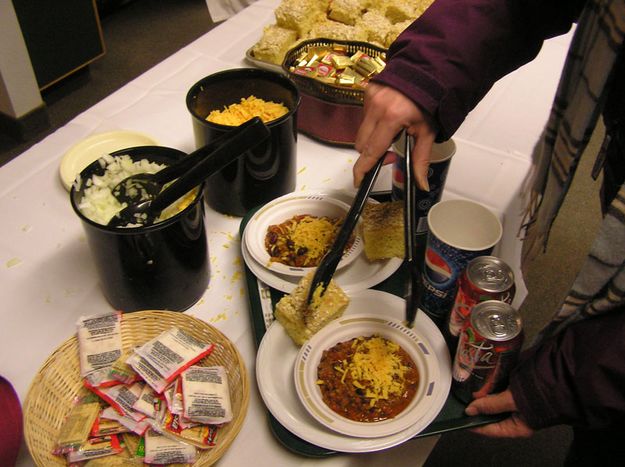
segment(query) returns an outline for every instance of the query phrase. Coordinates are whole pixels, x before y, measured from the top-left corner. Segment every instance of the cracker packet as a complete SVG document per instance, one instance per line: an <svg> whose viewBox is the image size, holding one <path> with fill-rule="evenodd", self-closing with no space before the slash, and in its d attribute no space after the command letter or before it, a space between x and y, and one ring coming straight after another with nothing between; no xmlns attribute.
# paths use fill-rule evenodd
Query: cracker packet
<svg viewBox="0 0 625 467"><path fill-rule="evenodd" d="M82 444L78 450L67 453L66 457L69 463L74 463L86 461L92 459L118 454L124 451L123 447L121 445L117 435L104 436L106 437L91 438L86 442Z"/></svg>
<svg viewBox="0 0 625 467"><path fill-rule="evenodd" d="M137 349L136 353L142 357L170 384L182 371L211 353L214 348L214 344L207 344L200 341L194 337L176 327L173 327L158 336Z"/></svg>
<svg viewBox="0 0 625 467"><path fill-rule="evenodd" d="M145 359L135 352L126 361L157 394L161 394L168 387L168 383L158 371Z"/></svg>
<svg viewBox="0 0 625 467"><path fill-rule="evenodd" d="M135 411L139 412L152 419L156 418L160 410L162 400L157 397L155 392L149 385L145 384L138 398L132 406Z"/></svg>
<svg viewBox="0 0 625 467"><path fill-rule="evenodd" d="M55 454L64 454L79 449L82 444L86 442L100 412L100 404L95 397L90 395L74 400L74 405L62 425L57 440L57 444L53 452Z"/></svg>
<svg viewBox="0 0 625 467"><path fill-rule="evenodd" d="M231 405L229 386L226 371L223 366L204 367L192 366L181 374L183 394L184 417L189 420L204 424L223 424L231 421L233 417Z"/></svg>
<svg viewBox="0 0 625 467"><path fill-rule="evenodd" d="M144 462L150 464L192 463L196 461L197 452L195 447L183 442L175 440L153 430L148 430L145 435L145 453Z"/></svg>
<svg viewBox="0 0 625 467"><path fill-rule="evenodd" d="M121 324L122 312L117 311L108 314L80 317L77 323L77 336L79 347L79 357L81 374L83 378L91 379L90 384L97 386L106 376L111 366L122 354Z"/></svg>
<svg viewBox="0 0 625 467"><path fill-rule="evenodd" d="M142 435L152 426L151 423L152 423L151 419L145 418L141 421L137 421L132 418L128 416L122 415L115 410L114 408L109 406L102 411L101 416L103 418L116 421L127 428L129 431L134 433L138 435Z"/></svg>

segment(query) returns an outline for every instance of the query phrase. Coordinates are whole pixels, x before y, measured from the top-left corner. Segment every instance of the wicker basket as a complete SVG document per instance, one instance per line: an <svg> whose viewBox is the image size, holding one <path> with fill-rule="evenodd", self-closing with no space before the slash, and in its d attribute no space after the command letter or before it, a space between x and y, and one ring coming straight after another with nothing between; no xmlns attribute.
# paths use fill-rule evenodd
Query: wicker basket
<svg viewBox="0 0 625 467"><path fill-rule="evenodd" d="M362 105L364 98L364 91L361 89L353 89L343 86L328 84L322 82L315 79L295 74L290 71L290 68L301 53L311 48L324 47L330 47L334 44L344 45L349 56L360 50L371 57L385 56L387 50L365 42L337 40L321 38L317 38L301 42L292 49L288 51L283 62L282 67L284 71L296 84L299 90L317 98L326 100L336 104L351 104Z"/></svg>
<svg viewBox="0 0 625 467"><path fill-rule="evenodd" d="M124 315L122 322L122 341L124 350L128 350L155 337L164 331L176 326L203 342L216 344L213 352L198 364L207 366L222 365L227 370L233 414L233 420L218 431L215 447L207 450L198 450L198 457L195 466L209 466L216 462L224 453L240 431L247 411L249 399L249 381L244 363L237 349L221 332L204 322L191 316L179 313L166 311L142 311ZM74 397L80 394L86 394L79 371L78 340L74 336L61 345L44 363L32 382L24 404L24 433L27 445L36 465L44 467L59 465L66 465L65 458L51 454L65 417L70 411Z"/></svg>
<svg viewBox="0 0 625 467"><path fill-rule="evenodd" d="M385 49L376 46L365 42L336 40L320 38L301 42L287 53L282 65L283 70L296 85L300 91L301 99L297 120L298 130L303 133L321 142L337 146L350 147L354 145L358 129L363 117L363 111L364 91L325 83L309 77L302 76L292 73L289 69L299 55L304 51L312 47L322 47L340 44L345 46L348 54L352 54L359 50L373 57L381 56L386 53Z"/></svg>

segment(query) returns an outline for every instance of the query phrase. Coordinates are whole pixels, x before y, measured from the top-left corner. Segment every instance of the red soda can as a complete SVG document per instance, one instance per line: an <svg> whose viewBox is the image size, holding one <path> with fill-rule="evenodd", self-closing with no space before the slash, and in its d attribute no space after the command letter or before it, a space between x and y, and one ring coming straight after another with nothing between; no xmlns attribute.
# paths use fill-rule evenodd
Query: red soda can
<svg viewBox="0 0 625 467"><path fill-rule="evenodd" d="M510 371L517 363L523 340L522 324L520 313L507 303L494 300L478 303L473 309L461 333L453 365L452 376L452 391L457 398L466 403L491 393L498 392L506 388Z"/></svg>
<svg viewBox="0 0 625 467"><path fill-rule="evenodd" d="M513 300L516 288L515 284L514 273L508 264L499 258L492 256L480 256L470 261L460 277L458 290L453 308L450 313L447 325L449 334L454 338L458 337L473 307L478 303L488 300L498 300L510 304Z"/></svg>

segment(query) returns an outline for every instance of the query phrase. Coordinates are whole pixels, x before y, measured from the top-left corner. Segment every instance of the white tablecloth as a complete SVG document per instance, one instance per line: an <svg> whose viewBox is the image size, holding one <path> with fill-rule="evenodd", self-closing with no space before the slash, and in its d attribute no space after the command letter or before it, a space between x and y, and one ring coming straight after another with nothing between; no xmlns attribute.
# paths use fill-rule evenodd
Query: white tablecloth
<svg viewBox="0 0 625 467"><path fill-rule="evenodd" d="M82 228L70 205L68 195L59 180L58 165L65 151L78 141L92 134L119 129L136 130L152 136L161 144L189 152L195 149L190 119L185 104L186 91L201 78L219 70L250 65L244 61L245 51L259 39L264 25L274 22L273 12L278 0L260 0L109 96L0 169L0 292L2 299L0 333L0 373L12 383L23 402L35 372L53 350L74 333L78 316L111 311L101 292ZM505 235L496 252L518 271L519 243L516 237L521 203L518 194L530 166L529 155L546 119L570 36L549 40L537 60L498 83L462 126L455 137L458 147L448 178L445 197L466 197L486 203L504 219ZM208 210L206 218L212 276L204 297L187 312L217 327L235 343L246 361L253 384L249 412L240 434L219 464L223 465L305 465L320 462L291 454L273 438L266 423L265 410L254 383L255 347L249 317L238 233L240 219L219 214ZM298 167L297 190L352 189L351 167L357 155L353 150L321 145L300 134L298 142ZM372 465L416 465L423 463L436 441L435 437L410 442L387 451L365 455L343 455L322 461L327 466ZM390 176L386 168L376 187L390 189ZM33 465L25 448L20 457L19 466ZM520 281L515 304L519 304L527 292Z"/></svg>

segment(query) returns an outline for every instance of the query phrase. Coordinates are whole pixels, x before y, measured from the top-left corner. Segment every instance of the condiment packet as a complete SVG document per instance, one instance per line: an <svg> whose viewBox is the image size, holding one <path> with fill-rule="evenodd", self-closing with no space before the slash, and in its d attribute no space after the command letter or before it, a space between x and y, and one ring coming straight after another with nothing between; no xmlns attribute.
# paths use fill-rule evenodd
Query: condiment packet
<svg viewBox="0 0 625 467"><path fill-rule="evenodd" d="M134 433L126 433L122 435L122 439L126 449L133 458L138 458L142 459L144 456L144 441L143 437Z"/></svg>
<svg viewBox="0 0 625 467"><path fill-rule="evenodd" d="M151 419L145 418L141 421L137 421L128 416L122 415L116 411L113 407L107 407L102 411L101 416L103 418L114 420L118 422L122 425L126 427L132 432L139 435L143 435L152 425L150 424L152 423Z"/></svg>
<svg viewBox="0 0 625 467"><path fill-rule="evenodd" d="M131 354L134 353L134 350L130 352L124 352L112 365L110 369L110 377L122 383L127 385L132 384L140 380L141 378L126 361Z"/></svg>
<svg viewBox="0 0 625 467"><path fill-rule="evenodd" d="M67 453L67 458L68 462L73 463L80 462L88 460L117 454L122 452L123 448L120 443L117 434L105 437L93 438L82 444L78 450Z"/></svg>
<svg viewBox="0 0 625 467"><path fill-rule="evenodd" d="M111 377L111 367L99 368L101 369L94 370L87 375L84 379L85 383L89 386L94 387L109 387L121 384L121 382Z"/></svg>
<svg viewBox="0 0 625 467"><path fill-rule="evenodd" d="M97 437L106 436L114 434L119 434L128 432L130 430L128 428L122 425L117 421L104 418L98 416L92 427L89 437Z"/></svg>
<svg viewBox="0 0 625 467"><path fill-rule="evenodd" d="M226 371L223 366L204 367L192 366L181 374L183 393L184 418L204 424L223 424L231 421L233 417L231 406L229 387Z"/></svg>
<svg viewBox="0 0 625 467"><path fill-rule="evenodd" d="M184 419L181 415L172 413L167 411L161 419L160 422L159 427L168 432L176 434L180 434L184 430L197 426L200 423L191 421Z"/></svg>
<svg viewBox="0 0 625 467"><path fill-rule="evenodd" d="M120 311L107 314L84 317L79 318L77 325L77 335L79 346L79 353L81 376L86 377L97 370L111 367L116 360L120 357L122 352L121 323L122 315Z"/></svg>
<svg viewBox="0 0 625 467"><path fill-rule="evenodd" d="M145 453L144 462L150 464L190 463L194 463L197 455L195 447L186 443L169 438L153 430L148 430L145 435Z"/></svg>
<svg viewBox="0 0 625 467"><path fill-rule="evenodd" d="M164 396L167 403L168 410L174 414L182 414L184 409L182 400L183 396L182 391L182 383L180 378L177 378L163 393Z"/></svg>
<svg viewBox="0 0 625 467"><path fill-rule="evenodd" d="M215 344L207 344L200 341L176 327L172 327L158 336L137 349L135 352L145 359L168 383L174 380L177 375L193 364L211 353Z"/></svg>
<svg viewBox="0 0 625 467"><path fill-rule="evenodd" d="M57 441L57 445L53 454L64 454L73 450L79 449L82 444L86 442L100 411L100 403L94 400L94 396L87 396L77 401L63 423L60 430Z"/></svg>
<svg viewBox="0 0 625 467"><path fill-rule="evenodd" d="M168 383L153 366L148 363L146 359L135 353L128 358L126 362L135 370L150 387L152 387L157 394L161 394L165 390L168 385Z"/></svg>
<svg viewBox="0 0 625 467"><path fill-rule="evenodd" d="M151 418L156 418L159 412L160 406L162 401L157 397L155 392L149 385L145 384L137 400L133 405L133 409Z"/></svg>
<svg viewBox="0 0 625 467"><path fill-rule="evenodd" d="M166 389L169 384L152 365L149 364L147 360L137 353L133 353L126 361L141 377L157 394L161 394Z"/></svg>
<svg viewBox="0 0 625 467"><path fill-rule="evenodd" d="M197 426L182 430L178 435L186 440L203 445L202 449L213 447L216 445L216 437L220 427L213 425L199 425Z"/></svg>
<svg viewBox="0 0 625 467"><path fill-rule="evenodd" d="M88 387L92 391L113 407L119 414L127 416L136 421L141 421L147 416L134 410L133 405L138 399L142 391L144 384L139 382L129 386L120 385L108 388L96 388Z"/></svg>

